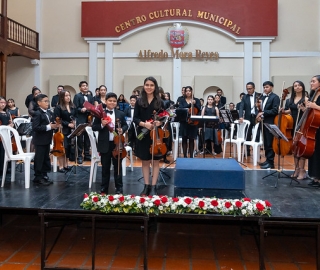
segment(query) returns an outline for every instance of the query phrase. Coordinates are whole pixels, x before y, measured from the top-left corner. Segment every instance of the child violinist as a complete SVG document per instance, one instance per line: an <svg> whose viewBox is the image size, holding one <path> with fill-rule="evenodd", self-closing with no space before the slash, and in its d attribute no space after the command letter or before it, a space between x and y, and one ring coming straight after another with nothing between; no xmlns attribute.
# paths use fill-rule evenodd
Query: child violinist
<svg viewBox="0 0 320 270"><path fill-rule="evenodd" d="M120 166L118 166L118 159L113 155L113 151L116 147L115 140L115 136L121 136L128 128L125 118L125 114L121 111L116 109L117 103L117 94L111 92L106 95L106 107L105 112L109 119L101 119L96 116L92 128L93 131L97 131L99 132L97 149L100 154L101 158L102 170L102 176L101 193L108 193L110 178L110 172L111 160L114 166L114 171L115 193L118 194L123 194L122 170L121 161L120 162ZM116 126L116 121L120 123L122 127ZM112 132L111 128L112 129L116 132ZM120 140L120 137L116 138ZM120 156L120 153L117 154Z"/></svg>
<svg viewBox="0 0 320 270"><path fill-rule="evenodd" d="M65 153L63 156L59 156L58 159L59 167L58 172L62 173L66 173L69 169L68 164L68 160L70 156L72 144L71 146L71 139L67 137L75 127L76 114L77 112L75 106L71 100L71 96L70 91L66 90L62 90L59 95L58 105L55 107L54 111L55 117L59 117L61 119L62 131L63 136L64 134L64 139L63 144L65 149ZM75 148L75 145L72 146Z"/></svg>
<svg viewBox="0 0 320 270"><path fill-rule="evenodd" d="M18 107L15 106L15 102L11 97L9 100L8 98L7 105L7 111L12 115L10 116L16 117L20 116L20 112Z"/></svg>
<svg viewBox="0 0 320 270"><path fill-rule="evenodd" d="M144 81L144 85L141 92L141 96L136 103L134 113L134 117L133 121L138 128L137 133L139 135L143 127L149 130L153 130L155 126L158 127L161 125L161 121L155 121L152 123L148 120L151 120L155 110L157 112L164 108L164 106L159 93L159 87L157 82L154 77L147 77ZM136 149L135 153L142 161L142 172L144 180L144 188L140 195L140 196L157 195L156 184L158 179L159 173L159 161L162 157L152 156L150 149L152 145L152 140L149 133L144 138L140 140L136 139ZM151 186L150 184L150 162L152 166L152 175Z"/></svg>
<svg viewBox="0 0 320 270"><path fill-rule="evenodd" d="M46 186L52 184L48 177L47 173L51 171L50 152L50 145L52 141L53 131L61 126L56 123L52 113L50 110L48 110L50 104L47 95L41 94L36 96L35 101L40 108L34 112L32 124L33 132L33 142L35 147L34 168L34 173L35 177L33 180L33 184L40 184Z"/></svg>

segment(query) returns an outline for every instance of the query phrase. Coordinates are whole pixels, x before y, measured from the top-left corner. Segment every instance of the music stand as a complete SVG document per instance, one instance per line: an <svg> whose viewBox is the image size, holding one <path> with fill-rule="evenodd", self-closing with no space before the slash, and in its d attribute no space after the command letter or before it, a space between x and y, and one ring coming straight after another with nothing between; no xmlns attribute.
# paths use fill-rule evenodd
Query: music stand
<svg viewBox="0 0 320 270"><path fill-rule="evenodd" d="M72 166L71 167L70 171L68 172L69 174L66 179L65 181L67 182L71 174L71 172L74 172L74 174L78 173L76 171L77 166L78 167L82 169L82 170L88 172L87 170L79 166L82 166L77 163L78 157L78 150L77 137L81 135L84 131L86 126L90 125L87 123L81 123L83 124L79 124L75 130L69 135L68 134L67 138L71 139L75 137L75 164Z"/></svg>
<svg viewBox="0 0 320 270"><path fill-rule="evenodd" d="M197 121L201 123L203 123L204 128L203 129L202 139L203 143L203 158L205 158L206 151L208 151L215 159L215 157L211 151L207 150L205 142L205 138L206 122L214 122L218 123L219 121L219 117L217 116L210 116L206 115L202 116L197 115L193 115L189 118L193 121Z"/></svg>
<svg viewBox="0 0 320 270"><path fill-rule="evenodd" d="M283 170L280 170L280 155L281 157L280 148L280 141L281 139L287 142L288 142L288 140L278 127L277 125L272 124L264 123L264 125L275 138L277 138L277 142L279 151L278 158L278 167L276 171L263 177L262 179L266 178L267 177L272 176L275 174L277 174L277 179L274 187L276 188L279 180L281 178L290 178L293 180L290 176L284 173ZM285 175L285 177L281 177L281 174ZM295 181L298 183L299 183L296 179Z"/></svg>

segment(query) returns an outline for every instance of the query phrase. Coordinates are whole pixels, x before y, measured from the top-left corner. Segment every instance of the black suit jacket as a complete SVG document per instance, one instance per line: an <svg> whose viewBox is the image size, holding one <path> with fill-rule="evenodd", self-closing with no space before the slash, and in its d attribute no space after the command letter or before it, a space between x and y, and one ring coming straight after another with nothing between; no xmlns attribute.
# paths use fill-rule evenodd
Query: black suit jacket
<svg viewBox="0 0 320 270"><path fill-rule="evenodd" d="M275 117L278 113L280 104L280 100L279 96L272 92L269 95L269 97L265 105L263 110L264 114L264 121L265 123L274 124L274 119ZM262 104L263 104L266 97L267 96L263 96L262 99Z"/></svg>
<svg viewBox="0 0 320 270"><path fill-rule="evenodd" d="M131 118L131 107L132 109L131 105L124 110L125 117L127 117ZM134 114L133 112L133 114L132 117Z"/></svg>
<svg viewBox="0 0 320 270"><path fill-rule="evenodd" d="M59 94L55 95L52 97L51 103L51 107L56 107L59 101Z"/></svg>
<svg viewBox="0 0 320 270"><path fill-rule="evenodd" d="M220 103L224 106L227 102L226 97L222 96L220 96ZM223 109L224 109L224 108L223 107Z"/></svg>
<svg viewBox="0 0 320 270"><path fill-rule="evenodd" d="M46 131L46 127L50 122L54 122L55 121L53 115L51 111L47 110L47 113L49 117L49 120L45 112L41 109L37 110L37 112L36 110L32 119L33 137L33 141L34 145L46 145L51 144L52 140L53 132L53 130Z"/></svg>
<svg viewBox="0 0 320 270"><path fill-rule="evenodd" d="M250 121L251 117L251 106L250 95L246 94L242 99L239 108L239 117ZM256 103L256 101L257 95L261 95L255 92L253 94L254 103ZM257 106L254 106L255 112L256 116L258 112L258 111L256 107Z"/></svg>
<svg viewBox="0 0 320 270"><path fill-rule="evenodd" d="M102 127L101 124L101 119L99 118L95 117L94 122L92 128L93 131L99 131L98 142L97 148L98 152L103 153L107 153L109 149L109 131L107 127ZM126 122L124 112L115 109L115 119L119 119L121 123L121 127L123 131L123 135L127 130L128 126Z"/></svg>
<svg viewBox="0 0 320 270"><path fill-rule="evenodd" d="M73 102L76 108L77 112L77 124L83 123L87 123L87 121L88 115L91 114L87 111L83 113L81 110L83 108L83 104L85 101L84 97L82 93L79 93L74 96ZM88 102L92 104L94 103L92 95L88 94L87 96L88 100Z"/></svg>

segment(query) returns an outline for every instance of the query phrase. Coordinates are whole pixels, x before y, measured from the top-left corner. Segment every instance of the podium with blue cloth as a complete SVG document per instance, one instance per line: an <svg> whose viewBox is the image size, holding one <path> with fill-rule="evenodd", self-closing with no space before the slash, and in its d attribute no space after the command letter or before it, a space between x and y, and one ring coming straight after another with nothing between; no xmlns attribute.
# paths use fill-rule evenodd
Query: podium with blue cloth
<svg viewBox="0 0 320 270"><path fill-rule="evenodd" d="M243 169L235 159L221 159L195 158L191 159L185 158L178 158L176 161L176 165L174 175L175 196L214 196L221 197L219 196L244 197L243 191L245 190L245 174Z"/></svg>

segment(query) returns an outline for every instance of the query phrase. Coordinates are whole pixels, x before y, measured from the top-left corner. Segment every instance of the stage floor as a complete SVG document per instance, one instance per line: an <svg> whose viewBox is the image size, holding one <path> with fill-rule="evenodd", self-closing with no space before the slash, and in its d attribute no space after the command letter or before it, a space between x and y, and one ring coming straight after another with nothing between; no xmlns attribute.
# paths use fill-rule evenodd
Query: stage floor
<svg viewBox="0 0 320 270"><path fill-rule="evenodd" d="M254 270L259 269L259 251L255 240L257 222L247 224L236 219L227 219L208 222L202 222L198 220L177 220L159 219L157 229L150 229L148 254L149 258L149 269L165 270L196 269ZM100 190L100 178L101 170L99 166L97 181L90 190L88 187L89 167L77 167L76 174L71 174L67 182L64 174L54 173L48 174L54 183L49 186L38 186L31 184L30 190L24 188L23 173L16 172L16 182L11 182L8 176L4 187L0 189L0 214L2 214L2 227L0 227L0 269L40 269L40 222L36 212L40 210L67 211L72 213L83 212L80 206L84 193ZM320 202L319 189L309 188L307 179L298 184L287 178L280 178L276 189L277 177L271 176L261 179L274 171L264 170L253 170L245 168L246 187L242 194L247 197L268 200L272 203L272 216L265 219L283 222L289 221L290 225L271 227L266 228L265 258L266 270L284 270L292 269L303 270L316 269L316 232L307 227L291 228L291 223L302 221L319 222L320 210L318 206ZM100 224L97 230L97 240L96 269L130 269L139 270L143 268L143 235L140 230L140 224L130 223L118 223ZM86 223L82 224L67 226L47 262L48 266L82 269L91 269L90 241L92 232ZM135 166L132 172L128 167L124 181L124 193L138 195L144 186L140 168ZM174 196L174 169L166 168L162 175L167 185L159 178L159 193ZM59 228L51 228L48 234L48 244L52 244L56 236L59 232ZM111 179L109 190L114 193L114 183ZM284 171L289 175L293 171Z"/></svg>
<svg viewBox="0 0 320 270"><path fill-rule="evenodd" d="M67 182L65 175L60 173L50 173L49 176L53 181L53 185L47 186L38 186L31 183L30 189L24 189L24 174L16 171L16 182L10 182L10 176L7 177L4 187L0 189L0 209L33 210L45 209L48 210L70 210L74 211L81 210L80 205L84 193L89 193L93 191L99 192L100 188L100 182L101 168L98 167L97 182L93 184L91 189L88 189L89 167L83 166L77 167L76 174L71 173ZM272 218L283 219L308 219L319 220L320 214L320 203L319 188L313 188L306 185L310 180L305 180L297 182L293 181L289 178L278 178L278 172L271 176L264 178L275 170L251 170L245 169L245 189L241 195L255 199L269 200L272 205ZM141 168L134 167L133 171L127 168L126 176L123 177L124 188L124 193L138 195L143 188L143 182ZM167 168L162 170L161 176L158 181L159 194L171 196L174 196L174 169ZM111 178L109 189L109 193L114 193L114 182ZM284 171L285 174L290 175L293 171ZM279 174L282 177L286 175ZM274 187L277 182L277 188Z"/></svg>

